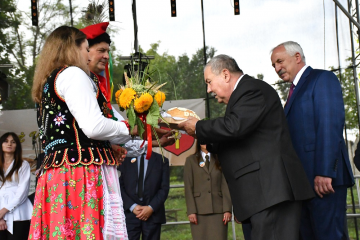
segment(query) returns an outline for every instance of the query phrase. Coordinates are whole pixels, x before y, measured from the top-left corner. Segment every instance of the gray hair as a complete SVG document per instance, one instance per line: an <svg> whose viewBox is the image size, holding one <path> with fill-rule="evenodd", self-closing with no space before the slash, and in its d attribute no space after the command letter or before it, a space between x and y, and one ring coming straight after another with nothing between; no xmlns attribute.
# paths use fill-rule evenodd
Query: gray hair
<svg viewBox="0 0 360 240"><path fill-rule="evenodd" d="M236 62L232 57L222 54L214 57L205 65L204 70L204 72L207 66L211 67L211 70L214 74L219 75L223 69L227 69L232 73L236 73L238 72L243 73Z"/></svg>
<svg viewBox="0 0 360 240"><path fill-rule="evenodd" d="M297 53L299 53L301 57L303 62L306 64L306 62L304 54L302 49L300 45L297 43L293 41L286 41L288 42L284 42L275 47L271 50L271 54L273 52L275 48L282 46L284 46L284 47L286 51L290 56L294 56Z"/></svg>

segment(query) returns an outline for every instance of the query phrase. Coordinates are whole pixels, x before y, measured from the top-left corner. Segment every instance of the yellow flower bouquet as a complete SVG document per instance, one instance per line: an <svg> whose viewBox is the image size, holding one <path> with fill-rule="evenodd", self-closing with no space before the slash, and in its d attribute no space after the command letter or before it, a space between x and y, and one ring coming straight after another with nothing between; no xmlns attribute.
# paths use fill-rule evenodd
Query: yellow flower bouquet
<svg viewBox="0 0 360 240"><path fill-rule="evenodd" d="M158 120L160 117L160 110L166 98L165 93L159 90L165 83L159 85L150 82L147 71L147 67L143 72L138 71L134 72L130 78L124 72L125 82L125 86L120 85L118 90L115 94L116 101L121 111L126 110L130 131L132 131L137 124L139 136L142 138L146 128L147 138L143 140L148 140L148 156L151 156L151 143L152 139L151 132L152 130L157 138L157 136L154 127L158 127Z"/></svg>

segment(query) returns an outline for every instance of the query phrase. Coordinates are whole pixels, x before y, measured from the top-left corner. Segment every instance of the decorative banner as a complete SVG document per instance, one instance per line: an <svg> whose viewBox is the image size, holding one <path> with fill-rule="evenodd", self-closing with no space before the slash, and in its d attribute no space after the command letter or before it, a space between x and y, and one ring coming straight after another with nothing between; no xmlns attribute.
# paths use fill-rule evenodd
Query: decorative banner
<svg viewBox="0 0 360 240"><path fill-rule="evenodd" d="M195 140L193 137L186 134L182 134L180 139L179 140L179 148L176 147L176 144L174 144L170 146L164 147L165 150L177 156L179 156L190 149L191 149L194 144ZM171 129L164 127L160 127L163 129L165 129L169 130Z"/></svg>

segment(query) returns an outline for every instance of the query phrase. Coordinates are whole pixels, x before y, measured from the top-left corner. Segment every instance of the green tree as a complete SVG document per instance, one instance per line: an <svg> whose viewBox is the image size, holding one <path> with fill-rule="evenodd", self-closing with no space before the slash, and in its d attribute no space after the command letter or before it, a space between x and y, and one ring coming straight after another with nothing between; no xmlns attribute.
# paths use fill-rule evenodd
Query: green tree
<svg viewBox="0 0 360 240"><path fill-rule="evenodd" d="M27 13L18 11L5 12L6 20L12 23L7 26L5 30L6 37L9 44L4 47L0 52L6 52L12 60L15 67L9 71L13 74L8 75L8 82L10 86L9 98L3 105L4 109L14 109L33 108L34 104L31 98L31 89L35 66L37 57L44 43L47 36L51 32L57 27L65 24L69 24L69 8L63 4L63 0L40 0L38 3L38 9L39 17L38 26L30 26L31 22L30 9ZM10 5L15 6L13 1L6 0L1 2L1 4L8 1Z"/></svg>
<svg viewBox="0 0 360 240"><path fill-rule="evenodd" d="M286 102L291 83L287 82L284 82L284 81L280 79L276 81L274 85L275 85L275 88L283 102Z"/></svg>
<svg viewBox="0 0 360 240"><path fill-rule="evenodd" d="M343 96L345 111L345 122L347 129L350 129L359 128L358 118L357 111L355 91L355 87L353 74L353 70L351 66L351 60L350 58L346 60L349 64L349 65L346 69L341 71L341 75L339 70L335 71L334 72L338 78L341 84ZM331 66L332 71L335 68Z"/></svg>

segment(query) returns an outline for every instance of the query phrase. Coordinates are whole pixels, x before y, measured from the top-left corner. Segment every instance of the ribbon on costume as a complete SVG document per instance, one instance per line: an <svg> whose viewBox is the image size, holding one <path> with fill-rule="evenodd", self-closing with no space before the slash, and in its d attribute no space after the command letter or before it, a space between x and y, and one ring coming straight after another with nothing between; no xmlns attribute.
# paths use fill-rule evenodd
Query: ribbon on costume
<svg viewBox="0 0 360 240"><path fill-rule="evenodd" d="M111 102L112 98L113 89L114 89L112 74L113 76L113 65L111 53L109 51L109 60L105 67L105 71L107 82L107 89L108 101Z"/></svg>
<svg viewBox="0 0 360 240"><path fill-rule="evenodd" d="M146 138L148 142L147 148L147 152L146 159L148 159L149 160L152 154L152 140L151 127L150 125L146 123L146 118L147 114L141 113L143 114L138 114L138 116L143 123L144 124L144 128L146 131ZM141 148L143 147L146 140L144 138L144 140L140 147Z"/></svg>

